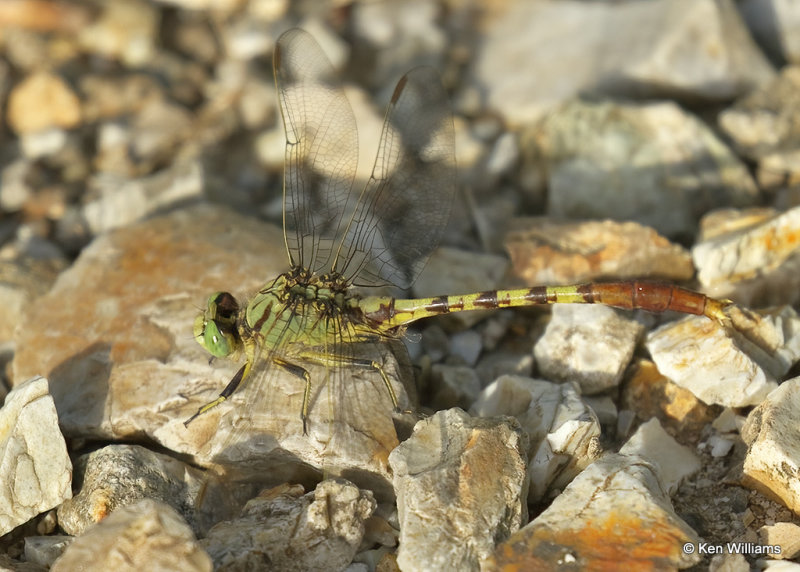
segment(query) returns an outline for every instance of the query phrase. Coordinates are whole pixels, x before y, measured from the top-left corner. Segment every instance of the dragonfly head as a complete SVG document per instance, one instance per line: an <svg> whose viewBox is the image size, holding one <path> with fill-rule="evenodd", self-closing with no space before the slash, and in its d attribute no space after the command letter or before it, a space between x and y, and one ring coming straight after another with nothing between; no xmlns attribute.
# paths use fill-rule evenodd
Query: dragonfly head
<svg viewBox="0 0 800 572"><path fill-rule="evenodd" d="M193 329L194 337L199 344L215 357L227 357L239 349L241 342L238 332L237 325L239 310L239 304L229 292L216 292L208 297L207 308L195 318Z"/></svg>

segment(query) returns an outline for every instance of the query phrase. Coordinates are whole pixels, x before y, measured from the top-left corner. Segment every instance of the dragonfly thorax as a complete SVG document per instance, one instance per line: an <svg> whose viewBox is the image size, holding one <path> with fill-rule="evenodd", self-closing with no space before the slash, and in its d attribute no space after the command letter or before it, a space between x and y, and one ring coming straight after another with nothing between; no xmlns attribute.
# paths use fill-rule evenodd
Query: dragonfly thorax
<svg viewBox="0 0 800 572"><path fill-rule="evenodd" d="M244 311L242 329L239 335L244 339L255 338L260 345L272 348L282 339L297 339L308 345L329 343L343 336L353 338L357 327L358 305L359 296L350 290L346 280L339 274L318 275L303 268L295 267L277 278L259 291L251 300Z"/></svg>

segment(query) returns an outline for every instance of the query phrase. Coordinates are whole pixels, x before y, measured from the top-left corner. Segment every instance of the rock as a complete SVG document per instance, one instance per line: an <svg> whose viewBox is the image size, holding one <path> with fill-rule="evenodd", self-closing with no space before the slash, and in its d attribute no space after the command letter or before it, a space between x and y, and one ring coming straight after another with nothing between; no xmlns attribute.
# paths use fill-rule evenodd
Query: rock
<svg viewBox="0 0 800 572"><path fill-rule="evenodd" d="M658 475L667 492L671 496L675 494L682 481L699 471L701 465L700 460L690 449L679 444L663 429L657 419L653 419L641 425L634 435L624 444L618 453L626 455L637 455L650 461L658 470Z"/></svg>
<svg viewBox="0 0 800 572"><path fill-rule="evenodd" d="M660 483L656 469L638 456L608 454L584 470L549 507L530 523L498 546L488 565L488 569L505 569L548 570L563 568L566 563L577 570L608 569L674 569L688 567L700 560L700 555L681 550L685 543L696 545L701 540L696 533L674 513L668 496Z"/></svg>
<svg viewBox="0 0 800 572"><path fill-rule="evenodd" d="M150 451L140 446L126 445L110 445L78 458L75 469L79 492L71 499L63 503L58 510L59 525L69 534L79 536L91 525L101 521L117 509L134 504L142 499L155 500L169 505L185 519L197 534L205 532L211 524L232 513L236 506L221 489L220 484L201 471L168 456Z"/></svg>
<svg viewBox="0 0 800 572"><path fill-rule="evenodd" d="M434 364L431 374L432 378L431 382L433 386L431 401L432 406L437 410L455 407L469 408L478 396L481 390L480 381L477 373L473 368L464 366L451 366L443 364Z"/></svg>
<svg viewBox="0 0 800 572"><path fill-rule="evenodd" d="M75 538L65 535L55 535L53 536L33 536L25 538L25 544L24 553L26 561L32 563L44 566L50 569L55 561L71 543Z"/></svg>
<svg viewBox="0 0 800 572"><path fill-rule="evenodd" d="M579 384L583 393L595 394L617 385L629 363L636 345L644 330L643 326L634 320L623 317L623 313L608 307L597 305L580 305L558 304L553 306L552 318L543 335L534 347L534 354L541 374L548 379L556 381L574 380Z"/></svg>
<svg viewBox="0 0 800 572"><path fill-rule="evenodd" d="M609 218L615 220L632 220L651 227L667 236L694 236L699 215L712 209L728 206L743 207L755 204L758 199L757 189L745 166L708 127L672 102L637 104L571 102L550 113L545 120L520 135L524 166L538 169L548 189L547 215L556 218ZM658 205L669 205L666 210Z"/></svg>
<svg viewBox="0 0 800 572"><path fill-rule="evenodd" d="M107 570L125 571L156 570L212 571L211 559L198 544L189 527L171 507L154 500L144 499L135 504L120 508L72 542L52 566L51 572L66 572L79 569L87 572Z"/></svg>
<svg viewBox="0 0 800 572"><path fill-rule="evenodd" d="M526 516L525 439L518 426L503 419L472 419L460 409L439 412L417 424L411 437L398 446L390 455L390 464L394 473L394 483L397 494L400 535L397 563L401 569L438 569L479 570L482 561L490 555L497 541L506 538L525 521Z"/></svg>
<svg viewBox="0 0 800 572"><path fill-rule="evenodd" d="M503 244L511 257L513 273L529 285L546 285L575 283L610 276L620 279L635 279L652 278L673 281L686 281L694 275L694 269L690 254L680 246L672 243L652 229L633 222L598 221L562 222L543 217L514 220Z"/></svg>
<svg viewBox="0 0 800 572"><path fill-rule="evenodd" d="M15 329L21 324L25 323L26 312L31 303L41 295L45 294L65 265L65 261L61 258L52 260L21 256L13 260L0 260L0 275L2 279L0 283L0 299L4 300L0 308L0 341L12 341Z"/></svg>
<svg viewBox="0 0 800 572"><path fill-rule="evenodd" d="M745 211L726 210L714 213L704 219L702 236L692 249L692 256L698 271L698 278L706 291L717 297L732 297L742 304L772 305L794 303L800 298L796 290L800 283L795 276L800 259L797 237L800 233L800 206L780 213L761 210Z"/></svg>
<svg viewBox="0 0 800 572"><path fill-rule="evenodd" d="M77 126L81 120L80 100L62 78L49 72L38 72L30 75L12 89L8 99L7 120L11 128L18 134L26 134L58 127L67 129Z"/></svg>
<svg viewBox="0 0 800 572"><path fill-rule="evenodd" d="M758 490L784 504L796 514L800 514L800 433L797 428L796 420L800 414L800 376L784 382L767 396L765 400L749 414L742 430L742 438L749 446L743 469L744 474L743 481L745 485Z"/></svg>
<svg viewBox="0 0 800 572"><path fill-rule="evenodd" d="M784 560L793 559L800 555L800 528L797 524L786 522L781 522L768 526L764 526L759 529L759 539L761 543L766 546L775 546L780 547L780 554L769 555L773 558Z"/></svg>
<svg viewBox="0 0 800 572"><path fill-rule="evenodd" d="M513 375L504 375L485 388L471 409L471 413L482 417L507 416L515 417L527 434L529 446L527 452L530 483L528 502L534 504L542 502L550 494L564 488L583 469L598 458L602 451L599 441L601 430L596 415L581 399L578 386L573 382L559 384Z"/></svg>
<svg viewBox="0 0 800 572"><path fill-rule="evenodd" d="M508 260L501 256L488 254L479 254L451 248L441 247L433 253L414 285L414 295L420 297L429 297L441 295L471 294L497 288L508 267ZM464 327L474 325L485 312L458 312L447 316L448 320L453 321Z"/></svg>
<svg viewBox="0 0 800 572"><path fill-rule="evenodd" d="M343 570L352 560L365 534L365 523L377 506L370 491L361 491L351 483L343 480L327 480L318 484L315 491L304 495L302 487L297 485L283 485L263 492L246 504L239 518L216 525L201 543L213 558L215 569L234 570L256 570L268 568L278 570Z"/></svg>
<svg viewBox="0 0 800 572"><path fill-rule="evenodd" d="M210 294L229 286L236 294L252 292L287 268L281 235L278 229L209 205L179 210L102 236L83 251L78 261L61 276L51 291L28 310L28 327L18 331L13 377L20 379L40 370L52 374L51 387L64 431L72 437L119 439L148 436L169 449L192 456L199 465L219 464L238 471L233 477L270 479L264 487L291 479L309 480L323 470L335 475L343 471L384 500L393 497L387 454L398 443L390 398L381 377L362 369L332 378L326 388L327 367L309 366L316 393L309 414L309 436L303 436L300 415L303 398L303 381L280 368L260 383L254 380L228 401L185 427L184 422L204 404L215 398L241 366L224 359L209 367L209 355L192 339L192 322ZM366 344L360 350L364 358L381 362L390 379L403 381L394 387L402 411L413 409L415 400L404 350L390 344Z"/></svg>
<svg viewBox="0 0 800 572"><path fill-rule="evenodd" d="M740 407L759 404L777 385L778 381L798 359L798 317L792 309L787 307L775 312L761 315L732 307L729 312L732 319L729 325L722 325L701 317L691 317L663 326L649 334L646 345L660 372L681 387L686 388L707 404L718 404L730 407Z"/></svg>
<svg viewBox="0 0 800 572"><path fill-rule="evenodd" d="M797 174L800 169L797 142L800 137L800 127L795 125L794 118L800 110L800 103L795 95L800 87L800 66L786 66L777 78L739 100L720 114L718 120L720 128L733 142L736 148L741 154L758 163L761 181L771 172Z"/></svg>
<svg viewBox="0 0 800 572"><path fill-rule="evenodd" d="M466 330L453 334L450 339L450 354L459 358L468 366L473 366L476 364L484 346L482 338L480 334L473 330Z"/></svg>
<svg viewBox="0 0 800 572"><path fill-rule="evenodd" d="M122 0L103 5L100 15L90 24L81 29L79 39L83 47L90 52L120 61L130 67L143 66L155 57L158 28L160 24L160 15L155 6L139 0Z"/></svg>
<svg viewBox="0 0 800 572"><path fill-rule="evenodd" d="M584 93L656 98L681 94L688 98L725 101L768 81L775 72L752 40L733 3L690 0L659 0L643 3L590 3L571 1L512 2L497 5L486 11L484 47L476 54L473 70L473 82L485 90L488 107L504 115L505 121L514 126L537 119L560 102ZM521 68L532 72L519 75Z"/></svg>
<svg viewBox="0 0 800 572"><path fill-rule="evenodd" d="M800 16L797 5L792 2L786 2L779 0L745 0L737 5L749 28L754 38L763 48L773 61L785 61L796 63L800 60L800 44L797 33L800 28Z"/></svg>
<svg viewBox="0 0 800 572"><path fill-rule="evenodd" d="M90 181L94 196L86 202L82 211L90 230L95 234L101 234L113 229L129 225L150 215L186 201L199 199L202 195L204 182L202 166L196 161L174 164L169 168L151 176L138 179L121 178L114 175L98 175Z"/></svg>
<svg viewBox="0 0 800 572"><path fill-rule="evenodd" d="M652 361L640 359L635 361L623 387L620 398L622 407L635 413L640 420L644 421L655 417L666 427L694 442L698 440L703 428L713 421L720 407L706 405L689 390L677 385L661 373Z"/></svg>
<svg viewBox="0 0 800 572"><path fill-rule="evenodd" d="M6 397L4 405L0 410L0 456L3 460L0 470L0 481L3 485L0 494L0 536L5 534L37 515L57 506L66 499L71 498L72 466L67 451L65 442L58 425L58 415L45 378L36 377L16 386Z"/></svg>
<svg viewBox="0 0 800 572"><path fill-rule="evenodd" d="M401 3L378 3L354 4L353 9L352 21L357 53L354 58L359 58L361 52L366 52L369 56L369 60L375 64L368 82L373 86L388 89L404 73L411 67L425 64L441 68L443 56L448 44L448 39L440 24L439 16L440 5L433 0L422 0L411 4Z"/></svg>

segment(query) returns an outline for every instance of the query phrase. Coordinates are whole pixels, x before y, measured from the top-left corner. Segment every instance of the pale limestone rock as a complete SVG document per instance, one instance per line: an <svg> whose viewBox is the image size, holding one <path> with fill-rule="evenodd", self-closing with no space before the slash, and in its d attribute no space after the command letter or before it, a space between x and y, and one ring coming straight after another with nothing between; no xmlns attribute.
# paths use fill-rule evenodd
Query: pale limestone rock
<svg viewBox="0 0 800 572"><path fill-rule="evenodd" d="M71 572L78 569L88 572L100 571L135 572L143 570L180 570L190 572L209 572L213 569L211 560L196 541L190 528L172 508L162 503L148 499L144 499L134 504L119 508L99 523L91 527L67 547L51 568L51 572Z"/></svg>
<svg viewBox="0 0 800 572"><path fill-rule="evenodd" d="M291 571L344 569L352 560L365 534L365 523L376 508L376 503L370 491L362 491L346 480L324 480L314 491L304 495L300 485L283 485L263 492L246 504L240 517L217 524L202 542L218 569L245 570L271 569Z"/></svg>
<svg viewBox="0 0 800 572"><path fill-rule="evenodd" d="M498 546L488 567L494 569L546 570L559 568L566 562L573 562L582 569L602 569L611 565L615 569L674 569L687 567L698 562L701 555L685 553L681 546L688 541L696 546L700 539L696 532L677 516L653 466L641 457L615 454L608 454L584 470L538 517Z"/></svg>
<svg viewBox="0 0 800 572"><path fill-rule="evenodd" d="M27 562L38 564L50 568L54 562L64 551L74 539L74 537L65 535L55 535L51 536L31 536L25 538L24 556Z"/></svg>
<svg viewBox="0 0 800 572"><path fill-rule="evenodd" d="M103 520L109 514L121 507L133 504L145 498L165 503L178 512L192 527L195 532L200 534L208 529L210 525L236 509L235 500L222 493L221 487L214 477L169 456L157 453L136 445L109 445L78 458L75 465L76 481L80 483L80 490L73 498L63 503L58 510L59 525L70 534L79 536L91 525Z"/></svg>
<svg viewBox="0 0 800 572"><path fill-rule="evenodd" d="M587 93L610 93L618 96L662 98L680 93L702 99L727 100L769 80L775 74L771 66L751 38L733 3L704 0L660 0L647 2L599 3L548 0L536 2L509 2L491 3L486 11L486 36L474 62L474 81L483 89L490 108L503 115L508 124L517 125L539 118L559 102Z"/></svg>
<svg viewBox="0 0 800 572"><path fill-rule="evenodd" d="M534 346L534 354L541 374L548 379L555 381L576 381L581 387L582 393L593 394L618 385L630 361L637 343L644 330L642 325L614 309L599 305L576 305L562 304L553 306L552 317L543 335Z"/></svg>
<svg viewBox="0 0 800 572"><path fill-rule="evenodd" d="M513 273L528 285L581 283L603 276L613 276L619 279L637 279L652 278L679 282L690 279L694 273L691 256L687 250L659 234L652 228L633 222L619 222L611 220L593 221L562 221L545 217L516 218L512 223L503 243L511 258Z"/></svg>
<svg viewBox="0 0 800 572"><path fill-rule="evenodd" d="M798 251L797 236L800 231L800 206L769 217L764 213L760 217L746 211L721 211L704 223L704 231L699 242L692 248L692 255L698 271L698 279L705 288L714 289L715 295L723 295L735 287L737 283L763 275L768 275Z"/></svg>
<svg viewBox="0 0 800 572"><path fill-rule="evenodd" d="M800 357L800 319L792 308L785 307L759 314L732 306L726 310L728 323L721 324L702 317L690 317L666 325L648 334L646 345L660 372L678 385L689 390L707 404L718 404L730 407L740 407L759 404L776 386L778 381Z"/></svg>
<svg viewBox="0 0 800 572"><path fill-rule="evenodd" d="M5 403L0 410L0 488L0 535L7 533L36 515L55 507L72 496L72 465L67 453L66 444L59 428L57 411L49 391L48 382L44 377L36 377L18 385L6 396Z"/></svg>
<svg viewBox="0 0 800 572"><path fill-rule="evenodd" d="M777 499L797 514L800 514L800 432L796 421L800 416L800 378L797 377L786 381L768 395L764 401L750 413L742 430L742 437L749 447L745 459L743 471L745 484Z"/></svg>
<svg viewBox="0 0 800 572"><path fill-rule="evenodd" d="M63 79L49 72L42 71L30 75L14 87L8 98L7 120L12 129L20 134L47 130L55 127L71 129L81 122L81 111L79 99Z"/></svg>
<svg viewBox="0 0 800 572"><path fill-rule="evenodd" d="M759 200L757 188L744 163L698 118L691 115L672 102L633 104L576 101L568 103L548 115L544 121L522 134L523 167L538 171L547 190L547 215L554 218L631 220L651 227L667 237L678 235L695 236L699 215L713 208L751 206Z"/></svg>
<svg viewBox="0 0 800 572"><path fill-rule="evenodd" d="M675 494L681 482L701 469L700 459L689 449L676 442L662 427L658 420L654 418L641 425L634 435L624 444L618 453L628 455L637 455L650 461L658 470L658 475L667 492L671 495Z"/></svg>
<svg viewBox="0 0 800 572"><path fill-rule="evenodd" d="M582 470L597 458L601 452L599 441L601 431L599 423L592 409L582 402L579 389L575 383L558 384L514 375L503 375L485 389L469 412L482 417L508 415L516 418L528 436L528 473L530 480L528 502L533 504L543 501L549 493L563 488Z"/></svg>
<svg viewBox="0 0 800 572"><path fill-rule="evenodd" d="M398 512L400 524L400 544L396 563L403 569L438 569L479 570L483 560L490 555L497 541L506 538L524 522L527 515L525 465L526 440L518 425L502 418L494 419L472 418L458 408L439 412L416 425L413 435L391 453L390 458L398 500Z"/></svg>
<svg viewBox="0 0 800 572"><path fill-rule="evenodd" d="M800 527L796 524L788 522L779 522L775 524L763 526L759 531L759 539L761 543L766 546L779 546L781 550L780 555L773 555L770 557L782 560L786 560L796 558L800 553Z"/></svg>

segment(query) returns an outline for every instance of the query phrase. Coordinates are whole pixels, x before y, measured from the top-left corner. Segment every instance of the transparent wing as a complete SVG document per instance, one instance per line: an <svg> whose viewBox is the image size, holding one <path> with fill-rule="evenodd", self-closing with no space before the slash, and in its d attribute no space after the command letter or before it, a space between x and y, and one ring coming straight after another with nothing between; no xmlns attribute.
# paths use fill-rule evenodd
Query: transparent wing
<svg viewBox="0 0 800 572"><path fill-rule="evenodd" d="M334 247L343 232L344 223L357 166L358 140L355 118L330 62L312 36L300 29L291 29L279 37L274 54L274 69L279 101L286 137L284 185L284 231L286 246L291 263L323 274L331 268Z"/></svg>
<svg viewBox="0 0 800 572"><path fill-rule="evenodd" d="M450 213L456 186L456 174L453 119L449 102L437 71L428 67L420 67L409 72L398 82L387 112L375 163L371 176L360 195L354 214L346 230L334 269L357 285L393 284L402 288L410 287L439 241Z"/></svg>

